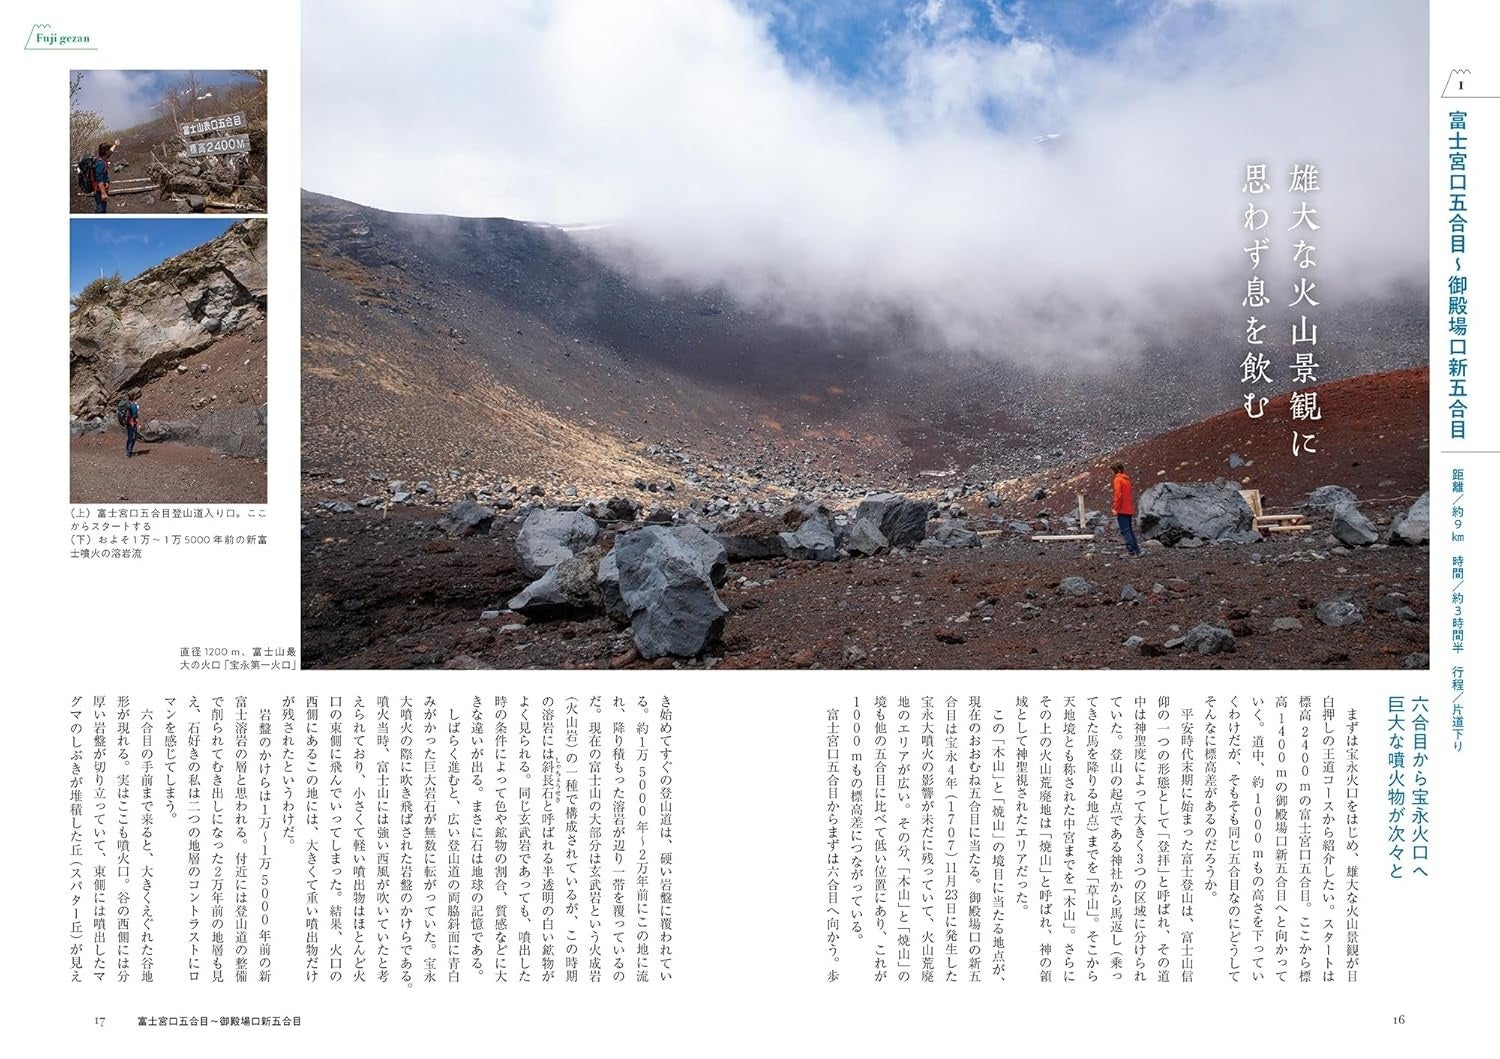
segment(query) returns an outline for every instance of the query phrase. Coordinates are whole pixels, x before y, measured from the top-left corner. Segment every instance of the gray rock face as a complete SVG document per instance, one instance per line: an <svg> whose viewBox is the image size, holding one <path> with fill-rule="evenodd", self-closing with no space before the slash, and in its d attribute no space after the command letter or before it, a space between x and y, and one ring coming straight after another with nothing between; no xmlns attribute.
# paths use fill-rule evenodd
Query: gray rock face
<svg viewBox="0 0 1500 1059"><path fill-rule="evenodd" d="M838 558L838 550L832 525L822 515L811 515L797 529L779 533L783 553L789 558L830 561Z"/></svg>
<svg viewBox="0 0 1500 1059"><path fill-rule="evenodd" d="M588 556L577 556L559 562L509 601L508 609L535 617L557 617L591 613L598 610L602 604L600 589L596 581L596 566Z"/></svg>
<svg viewBox="0 0 1500 1059"><path fill-rule="evenodd" d="M863 498L856 510L856 519L868 518L874 521L891 546L896 547L915 545L922 541L926 535L926 525L935 510L935 505L927 501L914 501L894 493L882 493Z"/></svg>
<svg viewBox="0 0 1500 1059"><path fill-rule="evenodd" d="M1430 527L1430 501L1428 493L1424 493L1405 513L1394 521L1391 527L1389 540L1391 544L1410 545L1420 545L1429 543Z"/></svg>
<svg viewBox="0 0 1500 1059"><path fill-rule="evenodd" d="M1319 601L1315 609L1316 618L1323 624L1334 627L1345 627L1362 621L1363 609L1357 601L1349 599Z"/></svg>
<svg viewBox="0 0 1500 1059"><path fill-rule="evenodd" d="M964 527L955 520L945 518L938 521L930 535L921 542L920 547L926 550L934 550L967 547L980 547L981 539L978 534Z"/></svg>
<svg viewBox="0 0 1500 1059"><path fill-rule="evenodd" d="M715 539L696 525L680 525L671 527L671 532L698 556L704 570L715 588L722 586L728 578L728 560L725 548Z"/></svg>
<svg viewBox="0 0 1500 1059"><path fill-rule="evenodd" d="M873 518L857 518L849 532L845 547L853 555L873 556L887 550L890 544Z"/></svg>
<svg viewBox="0 0 1500 1059"><path fill-rule="evenodd" d="M1331 531L1334 537L1341 543L1349 547L1365 547L1378 541L1378 532L1368 518L1362 514L1354 503L1345 501L1333 507Z"/></svg>
<svg viewBox="0 0 1500 1059"><path fill-rule="evenodd" d="M519 532L516 543L516 553L521 571L534 578L540 577L553 567L593 544L598 538L598 525L588 516L576 511L569 512L538 509L528 515Z"/></svg>
<svg viewBox="0 0 1500 1059"><path fill-rule="evenodd" d="M236 223L216 239L170 259L113 288L100 301L73 312L70 317L70 408L74 415L112 417L116 396L174 370L180 359L202 351L222 337L264 322L266 301L266 221L250 220Z"/></svg>
<svg viewBox="0 0 1500 1059"><path fill-rule="evenodd" d="M646 527L617 536L614 549L621 596L636 647L643 659L666 656L695 657L721 635L728 610L716 594L700 553L666 527Z"/></svg>
<svg viewBox="0 0 1500 1059"><path fill-rule="evenodd" d="M619 624L624 625L629 623L629 614L621 594L619 572L615 552L610 550L600 561L596 575L596 580L606 615Z"/></svg>
<svg viewBox="0 0 1500 1059"><path fill-rule="evenodd" d="M1357 502L1357 497L1347 488L1335 485L1325 485L1316 488L1309 493L1304 504L1305 508L1315 511L1332 512L1339 504L1346 503L1352 504Z"/></svg>
<svg viewBox="0 0 1500 1059"><path fill-rule="evenodd" d="M1220 481L1212 483L1160 483L1147 490L1139 500L1139 531L1143 540L1159 540L1166 546L1175 546L1187 540L1249 542L1261 539L1254 528L1253 512L1234 484Z"/></svg>
<svg viewBox="0 0 1500 1059"><path fill-rule="evenodd" d="M266 405L254 406L247 405L211 411L197 419L164 421L159 419L147 420L140 429L140 439L149 442L183 442L241 456L265 456L267 449Z"/></svg>
<svg viewBox="0 0 1500 1059"><path fill-rule="evenodd" d="M487 534L490 530L496 514L494 510L467 499L456 504L444 518L438 521L438 527L450 537L462 537Z"/></svg>
<svg viewBox="0 0 1500 1059"><path fill-rule="evenodd" d="M1202 654L1226 653L1235 651L1236 639L1230 629L1201 622L1192 628L1184 637L1182 646L1187 650Z"/></svg>
<svg viewBox="0 0 1500 1059"><path fill-rule="evenodd" d="M1300 631L1303 627L1301 621L1295 617L1283 616L1275 619L1272 623L1271 627L1272 631L1282 632L1287 631Z"/></svg>
<svg viewBox="0 0 1500 1059"><path fill-rule="evenodd" d="M1094 590L1093 584L1083 577L1075 575L1063 578L1060 582L1057 590L1059 594L1074 597L1080 597L1090 595Z"/></svg>

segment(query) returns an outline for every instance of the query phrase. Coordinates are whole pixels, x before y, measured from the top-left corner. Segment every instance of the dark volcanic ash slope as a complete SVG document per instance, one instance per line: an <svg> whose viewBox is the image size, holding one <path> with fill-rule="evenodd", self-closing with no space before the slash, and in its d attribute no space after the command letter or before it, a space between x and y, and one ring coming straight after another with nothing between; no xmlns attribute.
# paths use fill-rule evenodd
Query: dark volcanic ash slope
<svg viewBox="0 0 1500 1059"><path fill-rule="evenodd" d="M1001 357L926 348L898 318L801 327L740 306L727 292L659 289L624 274L591 249L599 235L510 221L392 214L305 192L303 200L303 442L305 470L316 476L450 478L472 489L499 479L577 484L583 492L610 493L637 478L673 477L687 465L731 477L823 494L929 481L921 472L954 472L979 481L1024 476L1141 440L1233 407L1241 400L1233 304L1214 308L1209 326L1164 317L1160 347L1109 369L1068 366L1028 367ZM1415 293L1397 303L1348 307L1325 323L1324 380L1423 363L1426 307Z"/></svg>

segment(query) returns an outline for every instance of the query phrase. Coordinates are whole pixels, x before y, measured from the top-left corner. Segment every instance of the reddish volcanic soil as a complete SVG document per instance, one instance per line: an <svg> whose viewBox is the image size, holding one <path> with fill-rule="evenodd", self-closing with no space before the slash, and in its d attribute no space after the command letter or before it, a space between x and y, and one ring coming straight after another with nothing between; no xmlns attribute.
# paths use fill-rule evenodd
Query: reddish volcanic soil
<svg viewBox="0 0 1500 1059"><path fill-rule="evenodd" d="M182 504L205 503L266 503L266 467L264 459L229 456L210 449L171 442L137 442L134 458L127 460L124 451L124 432L118 428L70 440L70 502L100 504L131 503Z"/></svg>
<svg viewBox="0 0 1500 1059"><path fill-rule="evenodd" d="M1108 468L1117 459L1125 463L1138 495L1157 481L1239 480L1242 488L1260 489L1265 511L1291 509L1311 490L1325 484L1344 485L1368 505L1378 498L1408 505L1428 487L1428 368L1420 367L1345 379L1319 386L1322 421L1298 424L1303 434L1314 433L1314 453L1292 454L1289 395L1273 399L1261 420L1250 420L1240 408L1123 448L1114 453L1006 484L1023 496L1039 485L1059 499L1007 509L1030 513L1039 508L1066 511L1077 492L1084 492L1086 504L1108 512L1112 476ZM1228 462L1232 453L1246 461L1235 469Z"/></svg>

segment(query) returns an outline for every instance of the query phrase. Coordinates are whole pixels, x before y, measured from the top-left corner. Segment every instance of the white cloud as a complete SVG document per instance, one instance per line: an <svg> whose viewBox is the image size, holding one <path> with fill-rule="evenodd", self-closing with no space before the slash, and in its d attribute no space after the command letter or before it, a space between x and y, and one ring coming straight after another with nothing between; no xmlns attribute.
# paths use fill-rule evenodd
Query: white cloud
<svg viewBox="0 0 1500 1059"><path fill-rule="evenodd" d="M160 92L153 73L137 71L95 70L86 73L78 99L79 109L93 111L102 115L108 130L118 132L148 120L156 116L152 106L160 100Z"/></svg>
<svg viewBox="0 0 1500 1059"><path fill-rule="evenodd" d="M645 6L583 0L511 0L486 6L429 0L420 18L395 0L304 5L304 186L390 210L617 223L633 262L664 279L715 285L798 314L854 319L894 308L929 326L935 341L1027 357L1063 353L1100 357L1138 346L1188 315L1233 318L1239 313L1244 164L1264 160L1278 176L1272 246L1291 255L1285 172L1295 160L1322 167L1319 292L1332 307L1426 272L1426 6L1404 2L1166 4L1150 26L1105 55L1081 58L1042 41L982 42L946 34L896 41L903 81L868 98L786 67L761 21L725 0L658 0ZM1033 135L1062 131L1057 147L1037 148Z"/></svg>

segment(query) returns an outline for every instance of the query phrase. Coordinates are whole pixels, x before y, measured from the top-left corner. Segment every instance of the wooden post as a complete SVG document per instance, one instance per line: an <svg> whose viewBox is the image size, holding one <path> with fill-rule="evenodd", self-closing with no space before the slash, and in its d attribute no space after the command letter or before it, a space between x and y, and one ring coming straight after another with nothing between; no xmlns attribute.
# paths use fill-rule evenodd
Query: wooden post
<svg viewBox="0 0 1500 1059"><path fill-rule="evenodd" d="M1078 509L1078 524L1080 529L1085 528L1086 521L1086 517L1084 497L1082 493L1077 493Z"/></svg>

